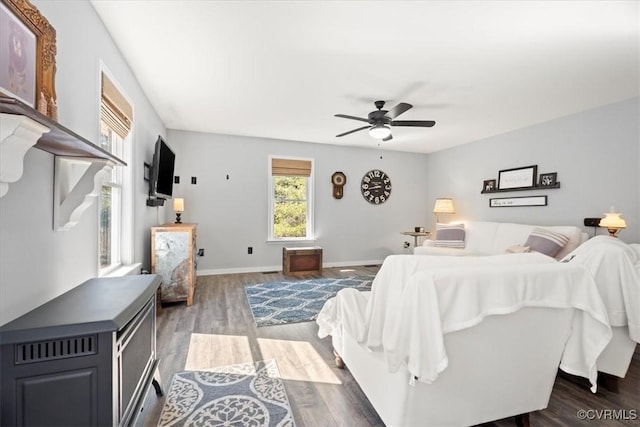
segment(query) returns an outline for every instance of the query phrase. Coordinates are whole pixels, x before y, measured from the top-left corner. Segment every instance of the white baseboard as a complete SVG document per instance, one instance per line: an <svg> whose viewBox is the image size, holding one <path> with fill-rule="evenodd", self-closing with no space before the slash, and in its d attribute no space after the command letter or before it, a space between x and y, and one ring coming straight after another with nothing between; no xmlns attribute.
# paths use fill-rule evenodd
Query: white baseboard
<svg viewBox="0 0 640 427"><path fill-rule="evenodd" d="M381 265L383 262L383 260L362 260L358 261L333 262L323 263L323 268L342 267L347 267L371 265Z"/></svg>
<svg viewBox="0 0 640 427"><path fill-rule="evenodd" d="M218 269L197 270L197 276L202 276L245 273L268 272L278 272L282 271L282 265L269 266L243 267ZM323 263L323 268L342 267L349 267L367 265L381 265L384 260L362 260L358 261L331 262Z"/></svg>
<svg viewBox="0 0 640 427"><path fill-rule="evenodd" d="M219 269L215 269L197 270L197 276L219 275L228 274L251 273L260 272L279 271L283 270L281 265L277 265L275 266L267 266L245 267L229 268Z"/></svg>

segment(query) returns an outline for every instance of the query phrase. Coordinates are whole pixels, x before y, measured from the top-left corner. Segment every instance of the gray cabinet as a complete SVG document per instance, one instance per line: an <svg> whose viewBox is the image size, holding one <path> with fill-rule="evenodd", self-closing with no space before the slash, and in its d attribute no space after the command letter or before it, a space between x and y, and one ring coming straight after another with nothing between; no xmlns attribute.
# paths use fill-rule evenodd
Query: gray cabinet
<svg viewBox="0 0 640 427"><path fill-rule="evenodd" d="M155 275L92 279L5 325L0 328L0 367L1 399L0 426L129 426L135 423L157 366L156 342L155 294L161 279Z"/></svg>
<svg viewBox="0 0 640 427"><path fill-rule="evenodd" d="M192 305L196 282L196 224L164 224L166 225L151 228L151 265L152 273L160 275L162 279L161 292L161 302L169 302L186 301L188 306Z"/></svg>

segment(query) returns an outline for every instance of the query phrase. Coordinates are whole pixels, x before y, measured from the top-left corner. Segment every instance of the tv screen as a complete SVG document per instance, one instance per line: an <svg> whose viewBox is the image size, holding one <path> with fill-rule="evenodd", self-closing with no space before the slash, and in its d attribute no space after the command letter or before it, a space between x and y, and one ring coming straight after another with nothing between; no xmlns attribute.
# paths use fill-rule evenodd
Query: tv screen
<svg viewBox="0 0 640 427"><path fill-rule="evenodd" d="M151 174L151 188L152 196L163 198L171 198L173 190L174 176L175 154L160 135L158 137L155 148Z"/></svg>

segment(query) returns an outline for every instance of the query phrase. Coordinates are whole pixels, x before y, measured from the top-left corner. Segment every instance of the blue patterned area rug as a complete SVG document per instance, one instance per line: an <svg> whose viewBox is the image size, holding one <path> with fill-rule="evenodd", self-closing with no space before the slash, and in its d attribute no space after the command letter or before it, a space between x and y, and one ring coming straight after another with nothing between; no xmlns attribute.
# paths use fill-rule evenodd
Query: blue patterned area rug
<svg viewBox="0 0 640 427"><path fill-rule="evenodd" d="M281 281L252 285L248 285L244 287L255 322L258 327L263 326L277 325L315 320L325 301L336 295L339 290L346 288L355 288L361 290L370 290L374 275L366 275L335 278L321 278L293 281Z"/></svg>
<svg viewBox="0 0 640 427"><path fill-rule="evenodd" d="M217 427L295 427L291 409L277 366L276 360L268 360L216 368L209 371L194 371L178 373L174 375L157 427L179 426L184 427L206 426Z"/></svg>

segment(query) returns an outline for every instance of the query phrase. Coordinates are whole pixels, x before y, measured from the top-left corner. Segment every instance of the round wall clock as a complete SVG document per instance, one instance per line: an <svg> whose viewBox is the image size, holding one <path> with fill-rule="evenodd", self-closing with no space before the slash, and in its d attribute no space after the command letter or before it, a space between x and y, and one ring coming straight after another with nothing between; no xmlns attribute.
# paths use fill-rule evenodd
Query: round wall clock
<svg viewBox="0 0 640 427"><path fill-rule="evenodd" d="M377 169L374 169L367 172L363 177L361 183L361 192L363 196L369 203L378 205L387 201L390 196L392 187L390 178L382 171Z"/></svg>

